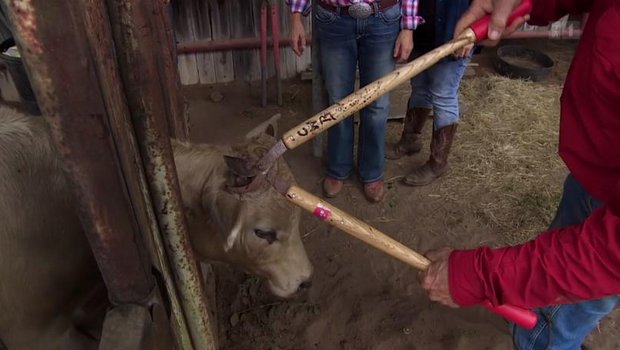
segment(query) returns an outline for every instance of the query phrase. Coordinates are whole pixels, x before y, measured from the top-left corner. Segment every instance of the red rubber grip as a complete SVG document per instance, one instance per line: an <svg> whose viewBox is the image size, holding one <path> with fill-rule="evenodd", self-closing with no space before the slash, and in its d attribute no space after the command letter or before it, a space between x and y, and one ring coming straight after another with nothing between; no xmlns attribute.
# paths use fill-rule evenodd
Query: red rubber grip
<svg viewBox="0 0 620 350"><path fill-rule="evenodd" d="M475 34L476 38L476 42L479 42L488 39L488 32L489 24L492 16L488 15L484 17L473 23L470 27ZM523 17L531 12L532 8L532 0L522 0L522 2L517 6L509 17L507 23L507 25L511 24L513 21L519 17Z"/></svg>
<svg viewBox="0 0 620 350"><path fill-rule="evenodd" d="M489 301L485 301L482 306L495 313L503 317L524 328L529 329L533 329L537 322L537 314L531 310L511 305L506 304L497 306L493 306Z"/></svg>

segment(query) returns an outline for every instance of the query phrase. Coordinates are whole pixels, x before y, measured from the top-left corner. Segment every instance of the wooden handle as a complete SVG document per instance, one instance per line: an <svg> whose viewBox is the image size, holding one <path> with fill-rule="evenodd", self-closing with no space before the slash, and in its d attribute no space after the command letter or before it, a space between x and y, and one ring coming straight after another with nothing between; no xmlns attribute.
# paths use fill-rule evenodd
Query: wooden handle
<svg viewBox="0 0 620 350"><path fill-rule="evenodd" d="M283 137L283 141L288 149L293 149L310 140L339 122L372 103L381 96L417 75L445 57L450 55L459 49L469 44L486 39L490 16L486 16L474 23L457 38L425 54L383 77L363 87L286 132ZM515 19L527 15L531 10L532 0L522 0L521 4L513 10L508 23L512 23Z"/></svg>
<svg viewBox="0 0 620 350"><path fill-rule="evenodd" d="M319 134L368 105L384 94L397 87L457 50L475 41L475 36L472 30L467 30L457 39L451 41L439 47L395 70L387 75L365 86L298 125L285 133L282 140L288 149L292 149L312 139Z"/></svg>
<svg viewBox="0 0 620 350"><path fill-rule="evenodd" d="M425 270L430 265L430 261L425 257L419 254L369 225L355 218L335 207L323 201L317 197L296 186L291 186L286 195L287 199L322 220L325 221L347 233L384 252L408 264L421 270Z"/></svg>
<svg viewBox="0 0 620 350"><path fill-rule="evenodd" d="M375 228L355 218L302 189L293 185L287 191L286 198L293 203L332 225L370 245L420 270L426 270L430 264L430 260L393 239ZM537 324L537 315L533 311L512 305L505 304L494 307L490 302L485 301L482 306L495 313L500 315L525 328L531 329Z"/></svg>

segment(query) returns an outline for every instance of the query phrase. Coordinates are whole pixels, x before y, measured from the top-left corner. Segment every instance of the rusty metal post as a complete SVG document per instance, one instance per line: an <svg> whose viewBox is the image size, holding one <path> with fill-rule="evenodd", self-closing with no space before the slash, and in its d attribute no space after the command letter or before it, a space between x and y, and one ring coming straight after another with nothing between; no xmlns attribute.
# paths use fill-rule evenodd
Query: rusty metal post
<svg viewBox="0 0 620 350"><path fill-rule="evenodd" d="M96 67L102 89L106 97L106 107L109 112L112 126L112 132L116 141L123 173L132 175L134 181L128 181L127 186L139 224L152 259L162 275L170 304L172 315L172 328L176 343L182 349L193 349L192 343L172 275L154 210L148 186L135 136L125 95L116 60L111 49L114 45L112 39L111 27L105 4L97 0L84 0L82 4L86 29L91 45L91 51L98 63Z"/></svg>
<svg viewBox="0 0 620 350"><path fill-rule="evenodd" d="M26 1L4 0L10 8L14 23L18 23L17 41L25 60L25 64L52 130L54 139L64 158L64 164L76 186L82 209L81 217L113 303L117 306L107 314L100 346L104 349L169 349L173 346L169 337L170 324L163 310L162 297L152 277L148 255L141 243L145 242L155 252L152 260L157 262L165 280L172 311L176 342L183 349L192 349L191 341L167 264L152 206L148 189L131 124L122 84L118 73L107 10L102 2L95 0L57 4L46 1Z"/></svg>
<svg viewBox="0 0 620 350"><path fill-rule="evenodd" d="M203 350L216 349L216 343L207 308L198 267L189 241L187 225L182 209L182 202L172 152L167 125L172 109L166 106L170 94L177 94L177 89L171 88L172 84L166 83L167 75L164 62L170 58L158 48L161 30L159 21L153 19L152 14L161 10L161 3L144 0L106 0L112 24L116 52L127 99L143 160L160 228L162 232L174 274L191 337L195 348Z"/></svg>
<svg viewBox="0 0 620 350"><path fill-rule="evenodd" d="M64 167L75 186L80 204L80 216L112 301L117 304L141 302L150 298L154 284L145 253L140 245L142 241L128 196L123 176L119 170L119 160L116 154L116 146L112 136L103 94L85 34L81 16L72 2L51 2L47 0L5 0L11 18L16 27L15 35L28 73L44 115L50 126L54 142L63 159Z"/></svg>
<svg viewBox="0 0 620 350"><path fill-rule="evenodd" d="M184 141L189 141L189 114L187 108L187 103L184 97L177 93L180 89L181 85L180 79L177 72L177 65L176 54L177 54L175 37L171 21L171 6L168 1L155 1L153 4L153 28L156 32L155 38L156 42L154 54L158 55L157 60L158 68L162 74L162 78L161 82L170 93L164 95L167 109L166 117L167 116L169 135L179 140Z"/></svg>

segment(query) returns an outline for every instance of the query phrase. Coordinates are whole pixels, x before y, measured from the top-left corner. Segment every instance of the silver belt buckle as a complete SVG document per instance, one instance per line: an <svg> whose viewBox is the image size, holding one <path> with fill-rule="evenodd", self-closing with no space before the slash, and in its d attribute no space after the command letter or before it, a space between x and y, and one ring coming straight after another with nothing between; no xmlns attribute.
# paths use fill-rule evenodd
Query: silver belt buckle
<svg viewBox="0 0 620 350"><path fill-rule="evenodd" d="M358 19L363 19L368 17L373 13L373 9L371 5L365 2L360 2L352 4L348 7L348 12L351 17Z"/></svg>

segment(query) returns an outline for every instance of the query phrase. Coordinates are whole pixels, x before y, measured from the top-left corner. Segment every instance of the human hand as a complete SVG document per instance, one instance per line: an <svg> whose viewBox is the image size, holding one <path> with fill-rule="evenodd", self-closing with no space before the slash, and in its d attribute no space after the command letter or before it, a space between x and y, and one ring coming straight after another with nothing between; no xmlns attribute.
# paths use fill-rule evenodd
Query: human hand
<svg viewBox="0 0 620 350"><path fill-rule="evenodd" d="M469 44L454 52L453 56L460 59L463 58L470 56L474 46L474 44Z"/></svg>
<svg viewBox="0 0 620 350"><path fill-rule="evenodd" d="M404 29L400 31L395 44L393 57L395 58L397 63L403 63L407 61L414 46L413 39L413 31L408 29Z"/></svg>
<svg viewBox="0 0 620 350"><path fill-rule="evenodd" d="M297 56L301 56L303 54L306 44L306 37L305 30L303 24L301 20L301 13L297 12L291 14L290 42L293 50Z"/></svg>
<svg viewBox="0 0 620 350"><path fill-rule="evenodd" d="M425 256L432 262L425 271L420 271L418 275L419 280L422 287L429 295L429 299L450 307L457 308L458 306L452 298L449 288L449 276L448 272L449 266L448 262L450 254L453 250L449 248L442 248L437 250L428 252Z"/></svg>
<svg viewBox="0 0 620 350"><path fill-rule="evenodd" d="M489 24L488 37L489 39L479 43L486 46L495 46L501 38L511 34L516 31L519 27L529 19L529 15L517 18L511 24L507 26L507 22L510 15L516 6L520 4L521 0L473 0L469 8L461 17L457 23L455 29L455 37L457 37L467 28L477 20L491 13L491 20Z"/></svg>

